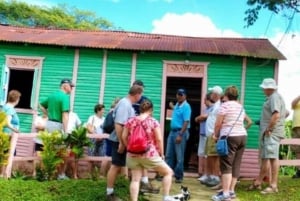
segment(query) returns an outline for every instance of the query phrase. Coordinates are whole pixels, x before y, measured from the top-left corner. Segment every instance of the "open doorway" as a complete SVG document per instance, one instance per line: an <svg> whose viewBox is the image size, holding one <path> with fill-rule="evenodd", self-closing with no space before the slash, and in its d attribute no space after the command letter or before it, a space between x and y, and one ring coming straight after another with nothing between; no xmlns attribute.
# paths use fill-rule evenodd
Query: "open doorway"
<svg viewBox="0 0 300 201"><path fill-rule="evenodd" d="M197 172L198 164L197 154L199 138L199 126L194 121L195 117L199 115L201 110L201 104L202 96L201 98L202 90L202 86L203 78L174 77L169 76L166 78L165 111L169 110L169 102L172 101L175 105L176 101L176 93L179 88L184 88L187 92L187 100L191 107L192 112L191 116L190 137L187 143L185 154L185 163L184 165L185 171L192 172ZM165 148L170 129L170 120L168 117L168 112L165 113L164 132L164 146Z"/></svg>

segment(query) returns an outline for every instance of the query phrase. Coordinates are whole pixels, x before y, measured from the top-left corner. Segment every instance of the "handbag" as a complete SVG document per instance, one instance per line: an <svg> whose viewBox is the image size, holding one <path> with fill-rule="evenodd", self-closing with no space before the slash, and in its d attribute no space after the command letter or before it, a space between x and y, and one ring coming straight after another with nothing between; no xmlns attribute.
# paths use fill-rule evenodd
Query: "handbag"
<svg viewBox="0 0 300 201"><path fill-rule="evenodd" d="M216 144L216 150L219 156L227 156L229 152L228 147L227 139L233 128L240 117L243 110L243 106L236 120L232 126L230 130L227 134L226 136L220 136Z"/></svg>

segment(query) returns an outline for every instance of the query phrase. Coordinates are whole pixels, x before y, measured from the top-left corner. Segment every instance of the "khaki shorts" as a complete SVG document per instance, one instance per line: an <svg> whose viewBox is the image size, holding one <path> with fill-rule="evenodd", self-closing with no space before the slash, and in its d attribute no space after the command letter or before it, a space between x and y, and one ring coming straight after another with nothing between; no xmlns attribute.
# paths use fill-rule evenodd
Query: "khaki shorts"
<svg viewBox="0 0 300 201"><path fill-rule="evenodd" d="M277 159L279 158L279 154L280 140L282 140L278 137L271 134L270 136L264 136L262 140L261 141L261 151L260 155L262 159Z"/></svg>
<svg viewBox="0 0 300 201"><path fill-rule="evenodd" d="M147 169L152 169L161 166L166 165L165 161L160 157L159 156L155 157L147 158L146 157L134 156L127 155L126 160L126 166L131 169L140 169L144 168Z"/></svg>
<svg viewBox="0 0 300 201"><path fill-rule="evenodd" d="M292 138L300 138L300 127L294 127L292 130ZM300 145L291 145L291 150L295 152L296 153L300 153Z"/></svg>
<svg viewBox="0 0 300 201"><path fill-rule="evenodd" d="M212 135L208 136L207 137L205 149L205 154L208 156L218 156L217 152L216 151L216 143L212 136Z"/></svg>

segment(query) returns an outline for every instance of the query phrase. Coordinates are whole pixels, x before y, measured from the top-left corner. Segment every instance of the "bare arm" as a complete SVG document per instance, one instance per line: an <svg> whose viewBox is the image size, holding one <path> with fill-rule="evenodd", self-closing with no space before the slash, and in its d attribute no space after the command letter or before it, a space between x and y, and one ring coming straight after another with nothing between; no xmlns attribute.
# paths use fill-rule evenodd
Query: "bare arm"
<svg viewBox="0 0 300 201"><path fill-rule="evenodd" d="M246 122L245 129L249 129L251 127L252 123L252 122L251 118L247 115L245 115L244 121Z"/></svg>
<svg viewBox="0 0 300 201"><path fill-rule="evenodd" d="M47 117L48 115L48 113L47 109L40 104L39 103L39 107L43 114L43 117Z"/></svg>
<svg viewBox="0 0 300 201"><path fill-rule="evenodd" d="M115 123L115 130L118 140L120 144L123 144L122 138L122 134L124 127L124 126L118 123Z"/></svg>
<svg viewBox="0 0 300 201"><path fill-rule="evenodd" d="M10 115L8 115L6 116L7 120L7 127L13 131L13 132L18 133L19 133L19 130L13 127L12 123L11 125L12 116Z"/></svg>
<svg viewBox="0 0 300 201"><path fill-rule="evenodd" d="M129 131L128 128L124 127L122 133L122 143L126 146L127 146L128 138Z"/></svg>
<svg viewBox="0 0 300 201"><path fill-rule="evenodd" d="M87 129L88 133L93 134L94 132L94 128L92 124L88 123L87 125Z"/></svg>
<svg viewBox="0 0 300 201"><path fill-rule="evenodd" d="M295 108L297 104L300 100L300 96L297 97L292 101L291 106L292 109L296 109Z"/></svg>
<svg viewBox="0 0 300 201"><path fill-rule="evenodd" d="M195 122L198 123L203 122L201 121L206 121L206 120L208 116L207 114L203 114L201 115L200 115L195 118Z"/></svg>
<svg viewBox="0 0 300 201"><path fill-rule="evenodd" d="M215 124L213 137L217 138L215 139L219 138L221 128L223 120L224 120L224 115L217 115L217 116Z"/></svg>
<svg viewBox="0 0 300 201"><path fill-rule="evenodd" d="M272 113L274 114L272 114L270 122L268 127L267 130L272 131L276 123L280 117L280 113L276 111L274 112Z"/></svg>
<svg viewBox="0 0 300 201"><path fill-rule="evenodd" d="M68 123L69 117L69 112L64 112L62 113L62 117L63 131L66 132L67 130Z"/></svg>
<svg viewBox="0 0 300 201"><path fill-rule="evenodd" d="M156 127L154 130L155 137L156 141L157 144L156 144L159 150L158 149L160 156L164 157L164 154L163 143L161 129L160 127Z"/></svg>

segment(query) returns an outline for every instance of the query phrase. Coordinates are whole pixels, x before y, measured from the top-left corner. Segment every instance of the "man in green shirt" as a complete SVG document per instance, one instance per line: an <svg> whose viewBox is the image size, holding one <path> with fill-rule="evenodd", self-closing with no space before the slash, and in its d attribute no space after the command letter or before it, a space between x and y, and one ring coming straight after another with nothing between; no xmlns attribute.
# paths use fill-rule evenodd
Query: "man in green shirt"
<svg viewBox="0 0 300 201"><path fill-rule="evenodd" d="M62 79L60 85L60 90L54 92L48 96L45 100L40 103L40 108L43 113L44 116L48 117L48 120L46 124L46 130L49 132L57 131L67 132L68 126L69 115L70 107L70 98L69 94L71 93L72 89L74 86L71 80L69 79ZM65 174L65 162L59 166L58 169L58 174L59 172L58 179L60 180L64 179L68 179L68 178ZM42 142L40 142L36 141L37 145L36 147L36 151L40 150L42 146Z"/></svg>
<svg viewBox="0 0 300 201"><path fill-rule="evenodd" d="M71 93L72 89L74 86L71 81L72 80L67 79L63 79L60 86L60 90L57 91L49 95L47 99L46 99L40 103L40 107L44 115L48 117L48 121L46 127L46 128L48 132L52 132L56 130L60 130L65 131L67 130L67 126L70 108L70 98L69 94Z"/></svg>

